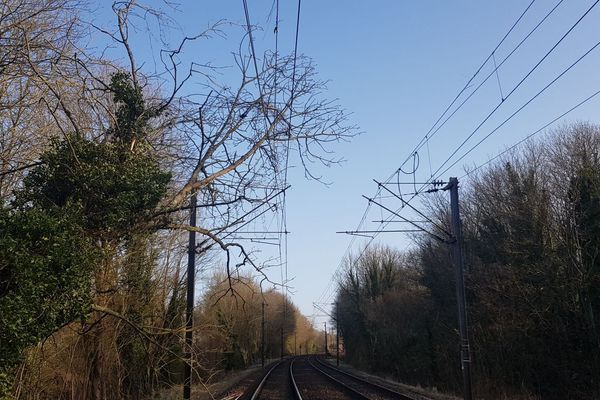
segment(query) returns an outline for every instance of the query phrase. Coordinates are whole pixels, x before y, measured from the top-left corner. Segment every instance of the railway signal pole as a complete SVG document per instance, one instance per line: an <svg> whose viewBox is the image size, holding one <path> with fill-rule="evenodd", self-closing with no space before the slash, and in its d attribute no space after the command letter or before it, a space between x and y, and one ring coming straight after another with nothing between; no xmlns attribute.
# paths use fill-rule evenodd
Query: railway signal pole
<svg viewBox="0 0 600 400"><path fill-rule="evenodd" d="M463 377L463 395L465 400L472 400L471 375L471 364L470 347L468 333L468 327L466 311L466 305L464 283L464 261L462 251L463 242L459 210L458 179L455 177L451 177L445 189L450 191L451 210L452 218L452 232L454 237L453 246L453 258L455 270L456 289L458 309L460 340L460 350L461 366Z"/></svg>
<svg viewBox="0 0 600 400"><path fill-rule="evenodd" d="M265 361L265 304L263 300L262 304L262 308L261 333L261 366L264 367Z"/></svg>
<svg viewBox="0 0 600 400"><path fill-rule="evenodd" d="M327 346L327 328L326 321L324 322L325 330L324 328L325 338L325 356L326 358L328 353Z"/></svg>
<svg viewBox="0 0 600 400"><path fill-rule="evenodd" d="M336 320L335 318L336 326L336 366L340 367L339 366L339 353L340 349L339 342L339 312L337 304L336 306Z"/></svg>
<svg viewBox="0 0 600 400"><path fill-rule="evenodd" d="M184 371L183 400L189 400L191 396L192 366L193 312L194 300L195 278L196 240L196 233L192 228L189 233L188 261L187 276L186 320L185 347L184 357L186 360ZM190 199L190 227L196 228L197 200L197 196L195 192Z"/></svg>
<svg viewBox="0 0 600 400"><path fill-rule="evenodd" d="M284 340L283 325L281 328L281 344L280 355L280 359L283 359L284 353Z"/></svg>

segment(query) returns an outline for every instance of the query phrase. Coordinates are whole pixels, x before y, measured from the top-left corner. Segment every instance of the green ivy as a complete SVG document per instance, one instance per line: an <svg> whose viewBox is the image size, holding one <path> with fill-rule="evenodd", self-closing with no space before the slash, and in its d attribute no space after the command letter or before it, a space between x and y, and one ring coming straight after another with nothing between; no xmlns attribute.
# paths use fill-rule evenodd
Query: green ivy
<svg viewBox="0 0 600 400"><path fill-rule="evenodd" d="M82 226L92 234L114 239L127 234L135 225L148 219L159 201L165 194L170 175L161 171L157 162L147 155L124 152L121 143L97 143L72 135L66 140L55 142L52 147L42 158L43 164L33 170L25 180L25 187L17 196L17 205L22 208L45 209L57 206L62 207L69 203L81 204L82 209Z"/></svg>
<svg viewBox="0 0 600 400"><path fill-rule="evenodd" d="M79 215L78 209L73 206L52 211L32 209L26 212L10 212L5 209L0 209L0 304L0 381L9 382L8 370L20 361L23 349L36 343L52 334L60 327L72 321L83 318L89 311L91 282L90 275L96 255L96 251L78 225ZM3 391L0 387L0 399Z"/></svg>
<svg viewBox="0 0 600 400"><path fill-rule="evenodd" d="M116 124L106 133L106 140L99 142L72 134L52 142L50 147L41 157L41 164L30 171L10 208L0 207L0 398L8 397L13 369L21 360L24 350L46 338L66 324L86 317L91 307L94 269L102 256L101 242L125 243L140 232L148 232L153 212L167 190L170 174L162 171L155 157L144 142L150 128L148 122L155 113L147 110L141 91L124 72L113 75L110 86L116 106Z"/></svg>
<svg viewBox="0 0 600 400"><path fill-rule="evenodd" d="M148 118L154 113L146 110L141 90L133 85L127 74L119 73L112 76L111 87L117 107L117 123L107 132L107 141L97 142L74 135L53 142L51 147L42 157L42 164L33 170L24 180L24 189L17 193L16 205L21 208L42 208L63 207L69 203L82 204L83 227L92 234L109 239L121 239L137 225L149 219L152 211L166 192L171 175L161 170L153 154L149 153L141 143L138 151L131 151L133 141L143 141L149 129Z"/></svg>

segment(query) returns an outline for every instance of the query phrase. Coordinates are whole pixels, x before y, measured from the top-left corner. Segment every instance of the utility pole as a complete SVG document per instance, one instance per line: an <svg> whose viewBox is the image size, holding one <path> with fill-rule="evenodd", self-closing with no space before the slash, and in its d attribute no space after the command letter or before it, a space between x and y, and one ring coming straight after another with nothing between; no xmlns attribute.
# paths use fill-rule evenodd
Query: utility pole
<svg viewBox="0 0 600 400"><path fill-rule="evenodd" d="M454 261L458 309L460 340L460 350L461 366L463 377L463 395L465 400L472 400L471 375L471 361L467 319L464 283L464 263L462 251L463 242L459 210L458 179L455 177L451 177L448 184L445 189L450 190L451 209L452 219L452 230L454 238L453 247L453 257Z"/></svg>
<svg viewBox="0 0 600 400"><path fill-rule="evenodd" d="M283 359L284 355L284 328L286 321L286 313L287 299L285 295L284 294L282 306L283 308L283 320L281 328L281 344L280 355L280 359Z"/></svg>
<svg viewBox="0 0 600 400"><path fill-rule="evenodd" d="M336 320L335 318L336 326L336 365L339 366L339 352L340 348L339 343L339 311L337 305L336 306Z"/></svg>
<svg viewBox="0 0 600 400"><path fill-rule="evenodd" d="M325 334L325 356L326 358L328 353L327 348L327 328L326 321L324 322L325 328L324 330Z"/></svg>
<svg viewBox="0 0 600 400"><path fill-rule="evenodd" d="M262 311L261 332L261 366L264 367L265 361L265 304L263 300L262 305Z"/></svg>
<svg viewBox="0 0 600 400"><path fill-rule="evenodd" d="M297 333L298 332L294 331L294 355L297 355Z"/></svg>
<svg viewBox="0 0 600 400"><path fill-rule="evenodd" d="M283 359L284 349L284 340L283 325L281 328L281 344L280 355L280 359Z"/></svg>
<svg viewBox="0 0 600 400"><path fill-rule="evenodd" d="M196 233L192 228L189 232L188 262L187 273L187 288L186 311L185 355L186 362L184 370L183 400L189 400L191 396L192 366L193 312L194 300L195 278L196 241ZM190 199L190 227L196 228L196 210L197 196L194 192Z"/></svg>

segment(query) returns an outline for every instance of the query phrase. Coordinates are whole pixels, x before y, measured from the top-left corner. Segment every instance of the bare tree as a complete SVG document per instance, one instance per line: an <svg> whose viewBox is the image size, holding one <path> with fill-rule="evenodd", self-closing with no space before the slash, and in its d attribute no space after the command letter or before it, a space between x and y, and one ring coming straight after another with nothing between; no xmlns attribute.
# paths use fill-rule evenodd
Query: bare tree
<svg viewBox="0 0 600 400"><path fill-rule="evenodd" d="M230 277L232 268L248 264L261 272L261 267L241 243L235 240L236 236L251 220L280 207L280 199L287 187L287 172L291 162L299 162L308 178L321 180L311 169L315 163L327 166L341 162L332 152L331 143L351 138L357 131L347 123L345 112L334 102L324 98L325 83L319 80L311 60L303 56L284 56L270 52L264 54L258 71L253 70L253 56L246 34L233 58L239 73L238 84L234 86L219 82L213 68L200 61L193 61L186 66L179 58L189 44L199 39L221 34L219 23L196 35L185 37L172 50L162 50L160 54L164 70L145 76L138 67L129 37L136 23L145 23L149 9L133 1L115 3L113 7L117 16L118 28L114 33L103 31L124 48L133 82L140 85L151 84L163 88L163 92L153 93L151 113L172 167L176 173L171 194L157 213L159 226L172 229L194 230L208 238L208 246L217 246L227 253L227 270ZM167 217L174 213L188 208L188 199L192 193L197 194L202 212L201 226L193 228ZM204 89L189 94L191 85ZM160 21L163 15L152 13Z"/></svg>
<svg viewBox="0 0 600 400"><path fill-rule="evenodd" d="M131 139L130 152L150 151L173 176L169 193L155 212L149 231L160 230L155 236L127 249L112 248L105 254L112 254L95 270L93 315L87 320L62 329L47 343L63 344L45 370L55 375L52 381L65 380L61 390L92 398L112 397L126 392L123 350L141 341L148 369L154 373L180 357L176 343L166 337L177 338L185 331L182 323L180 257L185 251L180 235L192 229L203 235L196 251L203 254L210 250L222 251L226 262L226 294L233 294L242 268L248 265L268 280L265 269L272 260L260 260L243 236L246 228L268 214L281 212L283 196L288 187L287 171L294 162L300 165L309 179L321 180L312 167L316 164L328 166L341 162L332 152L333 143L351 138L357 131L347 124L345 111L324 96L325 83L317 78L316 70L308 57L267 52L257 58L259 69L254 71L254 55L249 47L248 36L244 35L232 60L239 75L235 85L220 80L219 70L200 59L185 63L183 54L197 41L223 35L221 21L196 34L186 37L171 47L158 35L160 67L151 72L137 60L133 37L152 25L163 31L176 25L169 16L137 1L114 1L115 24L111 29L82 19L84 5L77 0L4 0L0 8L0 136L0 197L7 202L29 168L36 165L50 138L75 135L97 142L108 141L117 116L110 84L113 73L126 70L133 86L144 93L145 111L140 117L151 128L147 136ZM201 211L200 227L190 227L185 222L191 195L195 194ZM138 291L127 284L128 276L143 272L148 302L139 301ZM89 45L89 38L100 35L107 39L107 49L96 50ZM59 377L56 364L68 359L65 377ZM151 388L163 377L144 376ZM119 49L125 57L119 61L111 57ZM150 261L141 264L135 257Z"/></svg>

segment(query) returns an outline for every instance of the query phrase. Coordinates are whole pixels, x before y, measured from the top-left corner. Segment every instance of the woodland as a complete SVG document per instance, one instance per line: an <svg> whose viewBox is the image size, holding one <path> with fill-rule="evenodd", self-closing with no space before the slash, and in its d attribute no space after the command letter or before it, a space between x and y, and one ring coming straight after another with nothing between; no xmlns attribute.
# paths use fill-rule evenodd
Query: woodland
<svg viewBox="0 0 600 400"><path fill-rule="evenodd" d="M471 172L461 186L461 214L464 245L466 299L473 371L472 378L475 398L555 399L596 399L600 397L600 338L597 326L600 303L600 127L589 123L576 123L558 128L536 141L531 141L484 168ZM368 247L361 256L347 258L336 298L336 310L347 361L360 368L387 375L401 381L461 394L462 389L455 275L450 246L428 235L414 236L414 249L402 251L384 246ZM435 223L437 236L450 230L450 207L447 193L433 193L428 202L428 214Z"/></svg>
<svg viewBox="0 0 600 400"><path fill-rule="evenodd" d="M262 61L259 68L250 40L249 29L220 21L198 32L183 36L166 9L177 6L165 1L161 10L136 1L113 1L110 21L101 24L96 15L98 5L77 0L1 0L0 5L0 398L37 399L144 399L182 383L184 364L191 364L194 385L201 386L218 379L224 371L261 363L261 307L265 306L265 356L269 359L292 353L296 346L315 352L318 334L287 298L287 282L270 280L266 271L278 261L261 259L242 231L267 213L282 213L287 182L288 158L294 157L310 178L314 163L330 165L338 162L329 144L349 139L356 133L336 103L324 97L325 84L319 80L310 58L273 52L257 55ZM195 301L193 328L186 327L186 262L189 232L195 232L198 239L191 250L199 272L213 278ZM225 76L222 68L208 63L194 45L225 37L227 29L240 33ZM140 36L147 42L149 33L156 64L138 61ZM195 341L184 349L184 336L193 330ZM197 224L189 224L191 208L197 210Z"/></svg>

